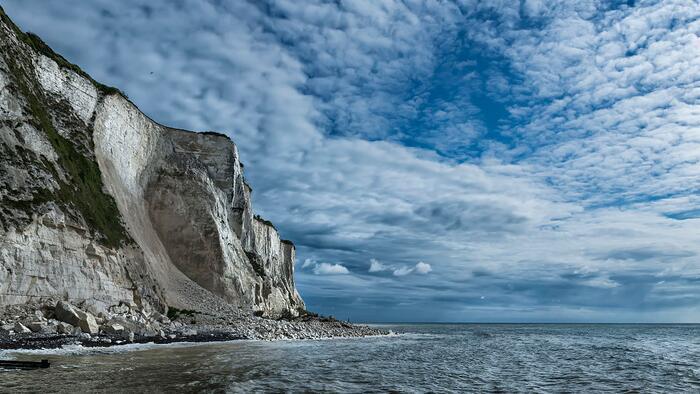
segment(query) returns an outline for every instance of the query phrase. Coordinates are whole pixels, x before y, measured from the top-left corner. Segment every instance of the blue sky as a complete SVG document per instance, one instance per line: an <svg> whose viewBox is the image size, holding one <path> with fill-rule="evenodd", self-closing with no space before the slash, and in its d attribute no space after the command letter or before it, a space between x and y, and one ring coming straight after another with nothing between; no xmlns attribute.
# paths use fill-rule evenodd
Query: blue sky
<svg viewBox="0 0 700 394"><path fill-rule="evenodd" d="M381 0L321 2L270 1L35 1L1 0L1 4L22 28L38 33L57 51L101 81L121 88L145 112L162 123L186 129L226 131L239 146L254 193L255 209L274 223L298 248L297 283L310 309L357 321L502 321L700 322L700 55L700 9L694 1L411 1Z"/></svg>

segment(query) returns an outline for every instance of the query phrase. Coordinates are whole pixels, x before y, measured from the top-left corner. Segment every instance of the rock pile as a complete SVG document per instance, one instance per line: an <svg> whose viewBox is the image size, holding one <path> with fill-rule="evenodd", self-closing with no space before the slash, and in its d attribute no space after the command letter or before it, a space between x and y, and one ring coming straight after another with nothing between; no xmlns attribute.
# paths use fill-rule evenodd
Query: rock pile
<svg viewBox="0 0 700 394"><path fill-rule="evenodd" d="M334 337L356 337L387 334L383 331L365 326L353 325L333 319L307 315L287 320L272 320L245 313L228 313L217 314L188 311L171 310L172 319L156 311L146 311L133 304L122 302L102 310L86 303L75 305L62 301L47 299L27 304L7 306L0 310L0 348L51 348L73 343L78 343L87 346L109 346L135 342L169 343L179 341L197 342L242 339L276 340L281 339L314 339Z"/></svg>

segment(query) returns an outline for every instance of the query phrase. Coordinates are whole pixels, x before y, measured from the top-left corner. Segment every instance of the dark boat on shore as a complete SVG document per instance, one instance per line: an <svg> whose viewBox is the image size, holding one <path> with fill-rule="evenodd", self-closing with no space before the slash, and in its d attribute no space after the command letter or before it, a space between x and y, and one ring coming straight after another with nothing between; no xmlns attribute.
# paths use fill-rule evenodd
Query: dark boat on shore
<svg viewBox="0 0 700 394"><path fill-rule="evenodd" d="M39 369L49 368L50 364L48 360L34 361L27 361L5 360L0 360L0 369L20 369L24 370Z"/></svg>

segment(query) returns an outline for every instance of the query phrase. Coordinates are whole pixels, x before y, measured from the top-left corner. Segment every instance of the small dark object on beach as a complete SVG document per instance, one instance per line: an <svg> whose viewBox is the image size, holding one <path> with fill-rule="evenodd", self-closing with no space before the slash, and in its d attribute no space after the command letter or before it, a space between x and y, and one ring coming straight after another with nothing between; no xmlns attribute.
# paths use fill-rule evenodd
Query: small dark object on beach
<svg viewBox="0 0 700 394"><path fill-rule="evenodd" d="M44 359L39 362L33 361L26 361L4 360L0 360L0 368L11 369L21 369L25 370L50 368L50 364L48 360Z"/></svg>

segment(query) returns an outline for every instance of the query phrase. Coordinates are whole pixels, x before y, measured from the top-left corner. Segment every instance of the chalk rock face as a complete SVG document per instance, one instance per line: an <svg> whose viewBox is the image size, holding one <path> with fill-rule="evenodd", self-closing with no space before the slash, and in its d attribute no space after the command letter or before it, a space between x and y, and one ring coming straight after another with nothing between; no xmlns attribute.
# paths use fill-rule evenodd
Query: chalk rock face
<svg viewBox="0 0 700 394"><path fill-rule="evenodd" d="M274 226L253 213L250 189L245 181L237 147L226 135L215 133L195 133L166 127L152 121L115 89L100 84L48 48L38 37L20 32L0 8L0 212L0 304L24 303L45 296L78 302L87 300L99 309L122 303L163 312L169 307L202 311L229 309L258 311L268 316L295 315L305 307L296 290L293 277L295 250L291 242L282 240Z"/></svg>

